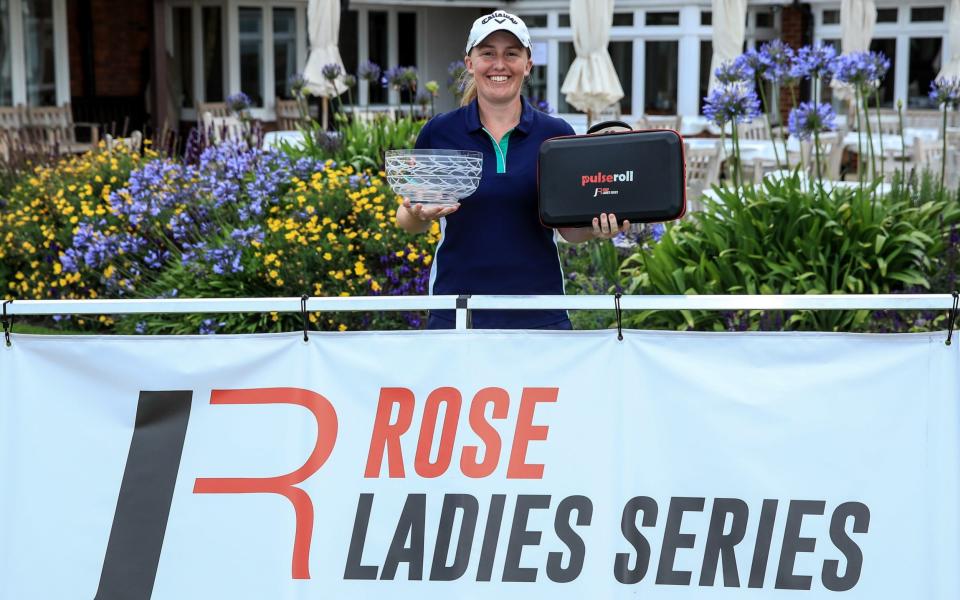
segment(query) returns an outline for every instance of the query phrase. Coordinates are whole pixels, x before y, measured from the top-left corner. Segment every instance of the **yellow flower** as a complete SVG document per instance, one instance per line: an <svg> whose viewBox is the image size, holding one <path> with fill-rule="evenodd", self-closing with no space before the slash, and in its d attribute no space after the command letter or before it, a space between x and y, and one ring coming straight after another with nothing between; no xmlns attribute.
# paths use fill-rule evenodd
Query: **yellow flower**
<svg viewBox="0 0 960 600"><path fill-rule="evenodd" d="M359 260L355 262L354 271L357 276L362 276L367 273L367 269L362 261Z"/></svg>
<svg viewBox="0 0 960 600"><path fill-rule="evenodd" d="M323 255L323 259L328 261L332 259L332 256L330 252L325 252Z"/></svg>
<svg viewBox="0 0 960 600"><path fill-rule="evenodd" d="M338 328L340 332L341 331L345 331L347 330L347 326L346 325L341 323Z"/></svg>

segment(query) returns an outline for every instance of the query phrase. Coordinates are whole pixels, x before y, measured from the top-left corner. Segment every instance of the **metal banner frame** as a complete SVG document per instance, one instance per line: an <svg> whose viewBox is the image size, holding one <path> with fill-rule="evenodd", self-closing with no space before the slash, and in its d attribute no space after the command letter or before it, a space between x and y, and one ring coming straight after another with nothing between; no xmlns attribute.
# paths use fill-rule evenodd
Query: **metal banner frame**
<svg viewBox="0 0 960 600"><path fill-rule="evenodd" d="M490 309L633 310L872 310L943 310L951 312L951 331L956 309L957 293L949 294L871 294L857 295L837 294L805 295L496 295L309 297L169 299L24 300L4 301L4 316L34 316L64 314L157 314L271 312L324 312L456 310L456 330L469 330L469 311Z"/></svg>

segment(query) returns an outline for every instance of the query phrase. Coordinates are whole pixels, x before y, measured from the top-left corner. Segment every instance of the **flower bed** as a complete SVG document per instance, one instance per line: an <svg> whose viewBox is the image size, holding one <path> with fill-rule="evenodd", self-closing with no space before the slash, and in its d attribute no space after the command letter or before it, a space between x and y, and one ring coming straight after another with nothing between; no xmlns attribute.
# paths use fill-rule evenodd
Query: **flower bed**
<svg viewBox="0 0 960 600"><path fill-rule="evenodd" d="M377 171L358 172L334 162L227 144L206 149L193 166L149 152L143 156L121 152L84 155L43 171L16 187L0 222L3 258L0 282L5 284L6 297L23 298L301 296L331 296L424 293L438 228L424 236L410 236L392 224L396 200ZM160 316L121 320L116 330L178 333L292 330L298 317L274 315ZM351 314L310 316L314 326L323 329L419 327L423 315ZM95 323L78 319L72 326L95 327L114 325L108 316Z"/></svg>

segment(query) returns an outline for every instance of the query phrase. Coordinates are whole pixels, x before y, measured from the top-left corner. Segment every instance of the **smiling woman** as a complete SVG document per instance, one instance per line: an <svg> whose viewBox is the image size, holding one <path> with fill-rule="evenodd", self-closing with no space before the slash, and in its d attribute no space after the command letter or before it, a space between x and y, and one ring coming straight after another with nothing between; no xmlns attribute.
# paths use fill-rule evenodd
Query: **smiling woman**
<svg viewBox="0 0 960 600"><path fill-rule="evenodd" d="M415 145L418 150L429 149L474 151L483 155L482 172L478 189L455 206L405 202L397 209L397 224L410 233L428 232L433 220L439 220L441 236L431 265L430 294L527 294L560 295L565 292L557 244L559 235L572 243L599 237L609 239L621 231L614 214L602 214L593 220L593 227L553 229L540 223L537 202L537 159L541 143L550 138L574 134L567 122L534 109L521 95L521 89L532 68L531 39L523 20L500 10L475 20L465 48L466 88L462 107L434 118L423 127ZM484 311L474 313L473 328L571 329L566 312L557 310ZM454 327L452 311L433 311L427 327L437 329Z"/></svg>

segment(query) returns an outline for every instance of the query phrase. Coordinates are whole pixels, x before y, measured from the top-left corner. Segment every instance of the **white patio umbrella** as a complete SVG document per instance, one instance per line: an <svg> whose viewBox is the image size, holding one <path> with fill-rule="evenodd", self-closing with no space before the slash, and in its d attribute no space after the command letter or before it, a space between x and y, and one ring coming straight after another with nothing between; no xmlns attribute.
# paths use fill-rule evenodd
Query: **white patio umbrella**
<svg viewBox="0 0 960 600"><path fill-rule="evenodd" d="M868 51L877 17L875 4L873 0L841 0L840 14L841 32L841 53L845 54ZM853 97L852 86L835 80L830 83L837 96L843 99L849 99Z"/></svg>
<svg viewBox="0 0 960 600"><path fill-rule="evenodd" d="M308 93L324 98L323 109L323 128L327 127L327 103L329 98L340 95L347 89L343 82L343 65L337 44L340 21L340 0L309 0L307 11L307 23L310 52L303 76L306 83L305 89ZM332 82L323 77L322 68L329 64L338 64L341 69L341 76Z"/></svg>
<svg viewBox="0 0 960 600"><path fill-rule="evenodd" d="M746 0L712 0L712 57L710 69L709 92L717 86L715 71L721 64L731 61L742 53L745 34L745 27L747 4Z"/></svg>
<svg viewBox="0 0 960 600"><path fill-rule="evenodd" d="M607 49L613 17L614 0L570 0L570 19L573 31L573 40L576 56L564 80L561 91L570 105L588 114L588 121L592 121L593 116L622 98L624 94L621 84Z"/></svg>
<svg viewBox="0 0 960 600"><path fill-rule="evenodd" d="M937 77L938 78L953 78L960 77L960 0L951 0L948 19L948 47L950 48L949 59L945 61Z"/></svg>

